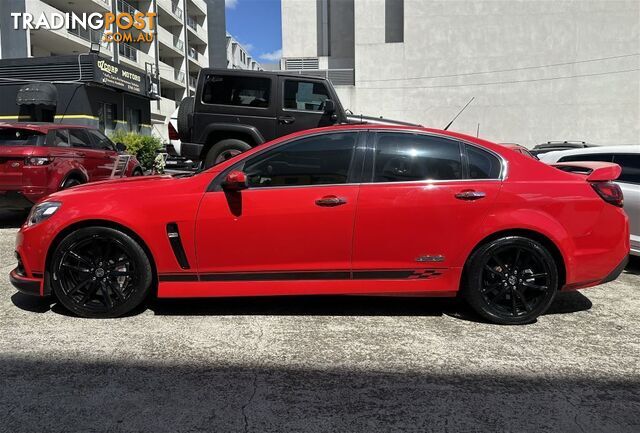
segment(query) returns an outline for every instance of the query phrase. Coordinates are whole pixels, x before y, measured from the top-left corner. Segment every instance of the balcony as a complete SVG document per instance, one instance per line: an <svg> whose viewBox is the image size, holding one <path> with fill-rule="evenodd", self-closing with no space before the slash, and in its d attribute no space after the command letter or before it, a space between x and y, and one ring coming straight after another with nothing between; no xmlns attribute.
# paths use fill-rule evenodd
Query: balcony
<svg viewBox="0 0 640 433"><path fill-rule="evenodd" d="M189 78L189 87L195 89L197 85L197 77L195 77L190 75Z"/></svg>
<svg viewBox="0 0 640 433"><path fill-rule="evenodd" d="M186 20L187 28L189 31L188 40L191 44L196 45L205 45L208 43L207 38L207 30L198 23L197 19L189 15L188 14Z"/></svg>
<svg viewBox="0 0 640 433"><path fill-rule="evenodd" d="M159 9L161 9L157 17L159 25L164 27L175 26L182 26L184 13L175 0L157 0L157 4Z"/></svg>
<svg viewBox="0 0 640 433"><path fill-rule="evenodd" d="M119 43L118 48L119 58L122 63L132 66L144 72L148 72L147 64L155 65L155 61L153 57L137 48L127 44L123 43Z"/></svg>
<svg viewBox="0 0 640 433"><path fill-rule="evenodd" d="M166 117L170 116L174 112L178 105L176 101L168 98L163 97L158 101L151 101L151 112L154 117Z"/></svg>
<svg viewBox="0 0 640 433"><path fill-rule="evenodd" d="M187 0L187 8L188 12L194 15L205 16L206 16L207 12L207 6L204 0Z"/></svg>
<svg viewBox="0 0 640 433"><path fill-rule="evenodd" d="M164 57L184 57L184 41L178 36L173 34L166 29L162 27L157 27L157 36L160 43L160 54Z"/></svg>
<svg viewBox="0 0 640 433"><path fill-rule="evenodd" d="M133 16L138 10L134 7L125 1L123 0L117 0L117 10L120 12L127 13Z"/></svg>
<svg viewBox="0 0 640 433"><path fill-rule="evenodd" d="M165 88L185 88L185 75L184 71L179 70L168 64L162 61L158 61L159 70L160 74L161 85Z"/></svg>

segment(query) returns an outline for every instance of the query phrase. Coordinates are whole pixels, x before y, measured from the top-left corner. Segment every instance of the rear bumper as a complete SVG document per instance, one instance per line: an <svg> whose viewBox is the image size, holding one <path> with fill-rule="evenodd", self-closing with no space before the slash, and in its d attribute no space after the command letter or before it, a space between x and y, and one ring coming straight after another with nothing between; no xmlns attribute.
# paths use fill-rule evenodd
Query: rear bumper
<svg viewBox="0 0 640 433"><path fill-rule="evenodd" d="M18 267L10 272L9 278L12 285L20 292L29 295L42 296L42 286L43 280L40 278L29 278L19 274Z"/></svg>
<svg viewBox="0 0 640 433"><path fill-rule="evenodd" d="M34 202L28 198L20 191L0 191L0 209L25 209L29 208L33 206Z"/></svg>
<svg viewBox="0 0 640 433"><path fill-rule="evenodd" d="M199 156L201 156L204 146L203 144L195 143L181 142L181 148L180 155L193 161L198 161L202 158Z"/></svg>
<svg viewBox="0 0 640 433"><path fill-rule="evenodd" d="M622 272L625 268L629 261L629 256L626 256L618 266L598 284L602 284L607 283L613 281L618 278L618 277Z"/></svg>

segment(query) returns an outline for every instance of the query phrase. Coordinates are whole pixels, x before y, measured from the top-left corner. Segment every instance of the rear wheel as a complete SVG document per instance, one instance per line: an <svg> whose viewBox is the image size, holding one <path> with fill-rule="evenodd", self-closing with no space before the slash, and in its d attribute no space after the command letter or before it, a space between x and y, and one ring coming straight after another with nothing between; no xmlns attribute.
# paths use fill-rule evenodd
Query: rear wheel
<svg viewBox="0 0 640 433"><path fill-rule="evenodd" d="M244 141L237 139L227 139L217 142L208 152L205 159L205 169L225 161L241 153L251 149L250 145Z"/></svg>
<svg viewBox="0 0 640 433"><path fill-rule="evenodd" d="M83 182L76 178L69 178L65 180L61 188L61 189L65 189L78 185L82 184Z"/></svg>
<svg viewBox="0 0 640 433"><path fill-rule="evenodd" d="M69 310L82 317L117 317L127 313L139 305L145 298L149 292L152 280L152 272L149 259L139 244L127 234L115 229L104 227L86 227L73 232L62 240L54 252L51 264L51 284L57 299Z"/></svg>
<svg viewBox="0 0 640 433"><path fill-rule="evenodd" d="M547 310L554 298L558 288L558 270L554 258L543 245L531 239L518 236L509 236L492 241L482 246L472 254L467 265L464 292L465 298L472 308L482 316L492 322L502 324L523 324L532 322Z"/></svg>

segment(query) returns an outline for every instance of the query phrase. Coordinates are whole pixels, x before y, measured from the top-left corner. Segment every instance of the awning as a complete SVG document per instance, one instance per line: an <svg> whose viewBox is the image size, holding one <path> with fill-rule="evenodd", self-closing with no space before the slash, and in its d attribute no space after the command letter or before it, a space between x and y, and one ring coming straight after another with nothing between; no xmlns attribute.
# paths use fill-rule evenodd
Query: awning
<svg viewBox="0 0 640 433"><path fill-rule="evenodd" d="M47 83L30 83L21 87L18 91L16 99L17 105L42 105L55 107L57 104L57 90L54 84Z"/></svg>

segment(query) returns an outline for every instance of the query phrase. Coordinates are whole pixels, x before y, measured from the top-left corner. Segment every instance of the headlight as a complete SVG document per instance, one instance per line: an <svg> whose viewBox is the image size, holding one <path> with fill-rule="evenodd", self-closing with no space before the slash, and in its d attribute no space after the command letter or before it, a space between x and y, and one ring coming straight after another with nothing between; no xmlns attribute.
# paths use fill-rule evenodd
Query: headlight
<svg viewBox="0 0 640 433"><path fill-rule="evenodd" d="M30 212L26 222L26 226L32 226L41 222L49 218L60 208L61 204L60 202L50 201L46 201L48 202L43 202L33 207Z"/></svg>

